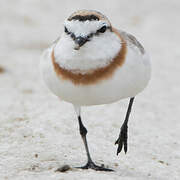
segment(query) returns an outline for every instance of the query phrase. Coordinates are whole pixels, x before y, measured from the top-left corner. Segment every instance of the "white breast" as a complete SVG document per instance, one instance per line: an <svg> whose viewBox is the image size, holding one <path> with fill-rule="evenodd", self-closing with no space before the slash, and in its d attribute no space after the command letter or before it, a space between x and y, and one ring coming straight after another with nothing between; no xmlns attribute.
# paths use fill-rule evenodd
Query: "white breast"
<svg viewBox="0 0 180 180"><path fill-rule="evenodd" d="M88 42L83 45L80 50L74 50L75 43L69 35L63 34L61 38L56 45L54 51L56 61L62 68L73 71L82 71L82 72L99 68L107 66L111 61L118 53L121 47L121 41L119 37L113 33L111 32L107 32L105 33L104 33L99 36L94 36L91 41Z"/></svg>
<svg viewBox="0 0 180 180"><path fill-rule="evenodd" d="M41 63L42 74L45 81L50 90L56 95L62 99L73 104L78 105L90 105L105 104L114 102L124 98L130 97L134 97L146 87L150 78L150 70L151 70L148 56L146 54L142 55L140 52L135 49L128 47L127 52L125 63L120 67L116 71L111 78L101 81L96 84L88 85L75 85L70 81L61 79L57 76L55 72L52 63L51 58L52 46L49 50L44 53Z"/></svg>

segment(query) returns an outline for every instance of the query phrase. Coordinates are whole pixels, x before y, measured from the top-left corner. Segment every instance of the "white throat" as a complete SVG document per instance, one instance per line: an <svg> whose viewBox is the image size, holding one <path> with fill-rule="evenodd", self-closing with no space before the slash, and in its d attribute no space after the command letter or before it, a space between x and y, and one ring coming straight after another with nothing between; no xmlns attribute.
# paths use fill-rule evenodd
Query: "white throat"
<svg viewBox="0 0 180 180"><path fill-rule="evenodd" d="M56 61L59 65L61 67L65 69L84 74L92 70L93 70L107 66L116 56L119 52L121 48L121 41L119 37L113 32L108 31L106 32L101 34L97 36L93 36L91 40L87 42L78 50L74 50L75 43L74 42L70 36L65 33L63 33L60 39L56 45L54 49L54 53Z"/></svg>

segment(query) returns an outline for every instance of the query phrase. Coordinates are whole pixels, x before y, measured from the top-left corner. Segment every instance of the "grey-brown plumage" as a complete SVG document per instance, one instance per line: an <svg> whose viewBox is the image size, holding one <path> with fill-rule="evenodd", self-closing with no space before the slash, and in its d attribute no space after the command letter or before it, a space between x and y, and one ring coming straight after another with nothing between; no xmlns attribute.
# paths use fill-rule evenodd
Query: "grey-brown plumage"
<svg viewBox="0 0 180 180"><path fill-rule="evenodd" d="M141 53L144 54L145 52L144 48L138 40L132 35L126 32L119 30L120 35L123 37L126 42L127 46L134 47L138 48Z"/></svg>

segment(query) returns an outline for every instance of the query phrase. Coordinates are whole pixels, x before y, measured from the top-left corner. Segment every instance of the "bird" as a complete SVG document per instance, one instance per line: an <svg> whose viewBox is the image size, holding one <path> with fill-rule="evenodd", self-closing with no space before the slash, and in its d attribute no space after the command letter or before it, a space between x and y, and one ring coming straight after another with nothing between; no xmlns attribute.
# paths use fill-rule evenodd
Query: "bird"
<svg viewBox="0 0 180 180"><path fill-rule="evenodd" d="M85 147L87 157L87 161L86 165L77 168L86 169L93 169L99 171L112 171L114 170L95 164L91 157L87 141L87 129L82 121L81 110L83 106L91 106L95 105L108 104L128 98L129 102L124 122L121 127L119 135L115 143L117 146L117 156L123 149L126 154L128 147L127 138L128 140L128 123L130 114L135 97L141 92L143 91L148 84L151 76L151 65L149 56L139 41L131 34L113 27L109 19L99 11L93 10L77 10L64 20L64 30L57 40L52 43L50 47L43 52L40 63L41 73L45 83L52 93L62 100L72 104L76 113L79 126L79 131Z"/></svg>

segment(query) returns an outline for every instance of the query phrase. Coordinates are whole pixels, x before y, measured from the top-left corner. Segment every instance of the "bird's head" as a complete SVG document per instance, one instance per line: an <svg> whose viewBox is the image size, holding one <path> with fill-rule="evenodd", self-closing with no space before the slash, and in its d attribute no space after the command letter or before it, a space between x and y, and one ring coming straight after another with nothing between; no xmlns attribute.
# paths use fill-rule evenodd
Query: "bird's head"
<svg viewBox="0 0 180 180"><path fill-rule="evenodd" d="M113 58L115 58L119 52L121 48L121 39L117 35L112 27L110 22L105 16L98 12L93 10L81 10L74 13L65 20L64 25L64 31L62 34L55 47L55 52L56 60L60 65L62 67L69 70L75 70L83 72L87 70L92 70L98 68L107 66Z"/></svg>
<svg viewBox="0 0 180 180"><path fill-rule="evenodd" d="M65 20L64 25L64 30L65 34L71 38L74 42L74 49L77 50L88 42L93 41L94 37L102 38L100 37L103 36L107 33L112 31L112 27L109 20L102 14L100 12L89 10L81 10L74 13L69 17Z"/></svg>

